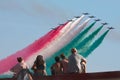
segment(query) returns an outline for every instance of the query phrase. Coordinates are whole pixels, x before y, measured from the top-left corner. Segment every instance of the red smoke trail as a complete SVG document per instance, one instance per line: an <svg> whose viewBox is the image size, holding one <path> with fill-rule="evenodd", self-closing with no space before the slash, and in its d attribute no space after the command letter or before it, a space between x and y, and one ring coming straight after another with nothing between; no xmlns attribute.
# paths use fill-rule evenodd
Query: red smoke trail
<svg viewBox="0 0 120 80"><path fill-rule="evenodd" d="M20 56L23 57L24 60L28 60L26 59L32 55L34 55L34 53L46 46L49 42L50 42L59 34L62 29L68 22L67 22L63 25L58 26L55 30L52 30L49 32L44 36L39 39L32 44L20 51L19 51L12 55L7 57L7 58L4 59L0 61L0 65L1 63L0 68L0 74L4 73L5 72L6 72L11 68L17 63L16 58Z"/></svg>

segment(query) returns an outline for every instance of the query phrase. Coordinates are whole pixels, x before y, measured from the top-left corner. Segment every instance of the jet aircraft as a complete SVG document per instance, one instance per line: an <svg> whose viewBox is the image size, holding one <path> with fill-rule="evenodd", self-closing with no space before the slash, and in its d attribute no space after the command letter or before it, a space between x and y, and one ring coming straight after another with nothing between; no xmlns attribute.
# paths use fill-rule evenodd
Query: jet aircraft
<svg viewBox="0 0 120 80"><path fill-rule="evenodd" d="M100 19L95 19L95 21L100 21Z"/></svg>
<svg viewBox="0 0 120 80"><path fill-rule="evenodd" d="M103 25L108 25L108 23L104 22L106 23L100 23Z"/></svg>
<svg viewBox="0 0 120 80"><path fill-rule="evenodd" d="M89 13L82 13L85 15L89 15Z"/></svg>
<svg viewBox="0 0 120 80"><path fill-rule="evenodd" d="M75 16L75 18L80 18L80 16Z"/></svg>
<svg viewBox="0 0 120 80"><path fill-rule="evenodd" d="M95 18L95 16L89 16L89 18Z"/></svg>
<svg viewBox="0 0 120 80"><path fill-rule="evenodd" d="M114 29L113 27L108 27L109 30Z"/></svg>

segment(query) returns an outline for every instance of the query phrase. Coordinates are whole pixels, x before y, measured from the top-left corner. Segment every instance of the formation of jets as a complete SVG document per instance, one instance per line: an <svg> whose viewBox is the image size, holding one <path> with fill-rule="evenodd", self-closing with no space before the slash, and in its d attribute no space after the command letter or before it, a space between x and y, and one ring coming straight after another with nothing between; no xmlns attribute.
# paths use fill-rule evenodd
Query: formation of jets
<svg viewBox="0 0 120 80"><path fill-rule="evenodd" d="M108 25L108 23L104 22L105 23L100 23L103 25ZM107 27L109 30L114 29L113 27ZM101 19L95 19L96 23L98 21L101 21ZM89 16L89 18L95 18L95 16ZM88 15L89 15L89 13L85 13L87 12L81 14ZM75 18L80 18L80 16L75 16ZM55 28L51 28L51 29L56 30L56 26ZM67 21L73 21L71 19ZM60 26L65 24L59 24Z"/></svg>

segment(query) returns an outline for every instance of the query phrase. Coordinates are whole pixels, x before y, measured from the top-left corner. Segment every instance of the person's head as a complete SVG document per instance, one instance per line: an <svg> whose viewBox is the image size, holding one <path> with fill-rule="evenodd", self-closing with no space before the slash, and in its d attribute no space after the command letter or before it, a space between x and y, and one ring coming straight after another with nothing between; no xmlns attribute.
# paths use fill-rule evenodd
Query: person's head
<svg viewBox="0 0 120 80"><path fill-rule="evenodd" d="M19 63L23 61L22 57L17 57L17 60Z"/></svg>
<svg viewBox="0 0 120 80"><path fill-rule="evenodd" d="M77 49L76 48L72 48L71 51L72 53L76 53L77 51Z"/></svg>
<svg viewBox="0 0 120 80"><path fill-rule="evenodd" d="M42 55L38 55L35 62L37 65L44 64L43 56Z"/></svg>
<svg viewBox="0 0 120 80"><path fill-rule="evenodd" d="M57 62L61 61L60 60L60 59L57 55L55 58L56 63Z"/></svg>
<svg viewBox="0 0 120 80"><path fill-rule="evenodd" d="M63 60L64 59L66 58L63 52L60 56Z"/></svg>
<svg viewBox="0 0 120 80"><path fill-rule="evenodd" d="M43 60L43 56L42 55L38 55L36 59L39 60Z"/></svg>

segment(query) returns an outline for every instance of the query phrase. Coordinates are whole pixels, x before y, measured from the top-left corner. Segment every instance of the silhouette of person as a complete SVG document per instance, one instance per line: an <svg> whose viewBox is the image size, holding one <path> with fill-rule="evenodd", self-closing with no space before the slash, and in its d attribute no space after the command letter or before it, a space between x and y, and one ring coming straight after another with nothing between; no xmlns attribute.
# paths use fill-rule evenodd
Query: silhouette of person
<svg viewBox="0 0 120 80"><path fill-rule="evenodd" d="M60 56L61 60L62 58L61 63L63 67L63 73L67 73L68 71L68 60L65 56L63 52Z"/></svg>
<svg viewBox="0 0 120 80"><path fill-rule="evenodd" d="M34 72L34 76L46 76L47 75L46 70L46 64L44 60L43 61L43 56L42 55L38 55L36 58L36 59L32 67L32 69Z"/></svg>
<svg viewBox="0 0 120 80"><path fill-rule="evenodd" d="M68 57L68 62L69 60L68 67L68 72L71 73L81 73L81 64L80 63L82 59L86 61L81 55L79 55L76 48L72 48L71 51L72 54Z"/></svg>

